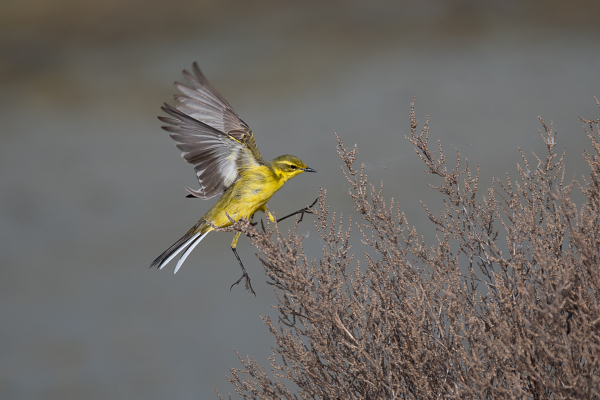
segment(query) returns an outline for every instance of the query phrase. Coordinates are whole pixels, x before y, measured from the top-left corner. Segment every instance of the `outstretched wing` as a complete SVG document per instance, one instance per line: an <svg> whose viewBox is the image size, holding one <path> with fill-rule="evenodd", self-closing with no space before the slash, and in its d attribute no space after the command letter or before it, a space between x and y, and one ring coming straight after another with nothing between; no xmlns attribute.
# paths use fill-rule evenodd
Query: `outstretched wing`
<svg viewBox="0 0 600 400"><path fill-rule="evenodd" d="M173 97L177 103L177 109L190 116L211 126L219 131L231 136L245 144L250 148L256 159L262 161L260 154L256 147L252 131L246 123L240 119L233 109L217 90L211 85L198 66L195 61L193 64L192 74L184 69L183 75L189 85L189 87L177 82L176 81L175 86L183 95L174 95Z"/></svg>
<svg viewBox="0 0 600 400"><path fill-rule="evenodd" d="M193 196L207 199L222 193L228 187L239 178L237 161L241 152L248 153L248 148L243 143L231 136L219 131L213 127L186 114L165 103L162 110L175 118L159 117L160 120L171 125L163 127L176 142L176 146L182 151L182 157L188 162L193 165L201 187L198 191L186 188Z"/></svg>
<svg viewBox="0 0 600 400"><path fill-rule="evenodd" d="M174 118L159 117L160 120L171 125L163 127L176 142L176 146L182 151L182 157L194 166L200 185L199 191L186 188L194 197L207 199L220 194L239 178L238 168L256 164L262 164L263 160L256 146L252 131L245 122L240 119L229 104L206 79L195 62L191 73L184 69L183 74L190 87L176 82L175 86L183 94L173 96L177 103L175 108L167 104L162 109Z"/></svg>

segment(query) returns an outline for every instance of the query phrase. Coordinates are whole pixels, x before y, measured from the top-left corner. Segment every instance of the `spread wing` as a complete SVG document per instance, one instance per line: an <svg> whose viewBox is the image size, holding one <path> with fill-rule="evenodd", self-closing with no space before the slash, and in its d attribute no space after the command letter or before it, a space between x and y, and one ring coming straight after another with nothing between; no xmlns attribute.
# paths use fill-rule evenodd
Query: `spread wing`
<svg viewBox="0 0 600 400"><path fill-rule="evenodd" d="M177 82L176 81L175 86L183 95L174 95L173 97L177 103L177 109L190 116L209 125L218 130L229 135L242 142L248 144L257 155L257 158L261 158L255 145L252 131L244 121L240 119L233 109L217 90L211 85L198 66L195 61L193 64L192 74L186 70L182 72L184 77L189 85L189 87Z"/></svg>
<svg viewBox="0 0 600 400"><path fill-rule="evenodd" d="M208 199L221 193L239 178L238 172L239 164L262 164L262 158L256 146L253 134L247 124L240 119L226 100L215 90L202 73L196 63L193 63L193 75L184 70L183 74L190 87L178 83L174 84L184 95L173 95L177 103L175 108L166 103L162 109L174 118L159 117L160 120L171 125L163 127L176 142L176 146L182 151L182 157L188 162L193 165L200 184L199 191L186 188L194 197Z"/></svg>
<svg viewBox="0 0 600 400"><path fill-rule="evenodd" d="M193 165L200 184L200 189L196 191L186 188L193 196L207 199L222 193L228 187L238 179L238 173L237 160L240 153L247 150L246 146L234 138L221 132L210 126L187 115L165 103L162 109L174 118L159 117L160 120L171 125L163 127L176 142L176 146L182 151L182 157L188 162Z"/></svg>

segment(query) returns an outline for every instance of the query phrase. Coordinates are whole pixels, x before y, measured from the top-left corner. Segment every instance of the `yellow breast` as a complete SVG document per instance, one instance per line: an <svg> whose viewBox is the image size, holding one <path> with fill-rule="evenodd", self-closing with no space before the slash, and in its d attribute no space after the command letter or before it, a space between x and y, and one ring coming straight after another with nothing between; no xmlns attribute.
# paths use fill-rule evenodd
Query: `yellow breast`
<svg viewBox="0 0 600 400"><path fill-rule="evenodd" d="M231 221L227 217L226 212L232 219L237 220L241 218L250 219L252 215L268 202L275 192L279 190L286 181L280 177L276 175L265 165L241 171L239 180L234 183L223 195L211 210L206 214L205 218L218 226L226 226L231 225Z"/></svg>

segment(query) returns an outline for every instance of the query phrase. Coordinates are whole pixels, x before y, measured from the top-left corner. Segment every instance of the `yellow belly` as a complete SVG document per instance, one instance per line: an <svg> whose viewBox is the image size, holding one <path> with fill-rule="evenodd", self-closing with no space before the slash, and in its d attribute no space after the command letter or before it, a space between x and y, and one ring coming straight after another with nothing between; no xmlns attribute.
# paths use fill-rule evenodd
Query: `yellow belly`
<svg viewBox="0 0 600 400"><path fill-rule="evenodd" d="M231 186L226 190L217 202L206 214L203 219L217 226L222 227L228 226L232 224L227 215L228 215L234 220L238 220L241 218L250 219L252 215L267 203L274 193L280 189L286 181L276 178L267 167L261 167L250 171L247 171ZM214 230L208 224L203 227L204 232Z"/></svg>

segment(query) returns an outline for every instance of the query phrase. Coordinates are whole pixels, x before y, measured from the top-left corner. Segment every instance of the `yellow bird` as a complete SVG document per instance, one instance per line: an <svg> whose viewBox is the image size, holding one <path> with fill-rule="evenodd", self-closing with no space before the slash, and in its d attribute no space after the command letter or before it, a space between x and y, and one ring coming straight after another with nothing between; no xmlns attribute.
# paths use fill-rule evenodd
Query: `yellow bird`
<svg viewBox="0 0 600 400"><path fill-rule="evenodd" d="M173 95L177 108L165 103L161 109L174 118L160 117L158 119L170 125L161 127L170 133L185 160L194 166L200 185L199 191L187 188L188 197L207 199L222 194L217 202L185 235L152 262L151 267L156 266L161 269L187 247L174 269L176 273L190 253L207 234L215 229L213 225L222 228L233 224L230 219L237 220L242 218L251 220L256 211L267 213L265 205L269 200L289 179L304 172L316 172L297 157L286 154L267 162L263 159L256 145L253 133L246 123L241 120L226 100L216 91L203 74L196 63L193 63L193 74L184 69L183 74L189 86L175 82L175 86L183 95ZM242 269L243 275L233 286L245 278L247 288L253 293L249 277L235 248L241 232L236 232L231 247ZM278 220L307 211L312 205ZM274 222L272 215L268 212L268 217Z"/></svg>

